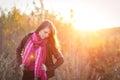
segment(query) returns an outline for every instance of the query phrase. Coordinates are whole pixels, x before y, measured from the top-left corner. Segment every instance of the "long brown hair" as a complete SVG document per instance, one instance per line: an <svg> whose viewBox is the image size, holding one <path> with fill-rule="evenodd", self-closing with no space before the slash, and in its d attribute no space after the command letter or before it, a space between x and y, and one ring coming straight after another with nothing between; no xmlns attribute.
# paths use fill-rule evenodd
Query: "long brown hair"
<svg viewBox="0 0 120 80"><path fill-rule="evenodd" d="M41 32L39 31L45 28L46 27L50 27L48 28L52 31L51 32L48 38L48 43L53 44L51 45L58 49L60 49L59 41L58 41L56 28L55 27L51 21L47 20L46 20L42 22L35 31L37 33Z"/></svg>

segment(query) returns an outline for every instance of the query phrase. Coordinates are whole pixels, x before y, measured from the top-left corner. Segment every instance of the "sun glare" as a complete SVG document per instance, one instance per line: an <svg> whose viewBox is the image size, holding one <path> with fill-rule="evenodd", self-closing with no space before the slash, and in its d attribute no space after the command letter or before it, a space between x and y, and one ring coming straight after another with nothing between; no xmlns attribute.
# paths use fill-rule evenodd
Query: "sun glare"
<svg viewBox="0 0 120 80"><path fill-rule="evenodd" d="M94 10L90 8L79 9L79 12L77 8L73 9L76 10L74 15L75 21L73 21L73 24L74 28L80 30L78 29L83 30L96 30L103 29L109 26L110 26L108 20L106 20L105 16L103 14L96 10Z"/></svg>
<svg viewBox="0 0 120 80"><path fill-rule="evenodd" d="M93 22L89 22L85 21L87 22L81 21L76 21L72 23L74 28L77 30L98 30L106 28L108 26L104 23L101 23L101 26L100 23L94 21L94 24ZM106 25L106 26L105 27L105 25Z"/></svg>
<svg viewBox="0 0 120 80"><path fill-rule="evenodd" d="M73 14L73 20L71 20L70 15L70 11L65 11L64 9L62 13L61 13L65 21L71 21L75 29L80 30L96 30L103 29L110 26L108 20L105 19L108 19L104 17L107 17L103 15L103 14L96 10L94 10L90 8L79 8L78 10L78 7L74 7L73 10L74 11Z"/></svg>
<svg viewBox="0 0 120 80"><path fill-rule="evenodd" d="M63 2L61 0L58 5L58 1L53 1L53 3L57 3L53 5L53 4L49 7L47 8L52 10L53 8L53 11L60 13L60 17L61 15L66 23L67 21L72 23L75 29L80 30L97 30L107 28L118 26L119 24L120 23L116 22L116 18L110 16L109 11L105 11L107 10L105 8L98 5L87 4L87 3L83 1L84 2L79 3L79 0L78 2L72 1L74 2L70 1L70 2L69 4L67 0ZM73 11L73 19L71 19L71 16L70 18L71 14L70 12L71 8ZM47 6L48 5L49 5L47 1L46 2L46 8Z"/></svg>

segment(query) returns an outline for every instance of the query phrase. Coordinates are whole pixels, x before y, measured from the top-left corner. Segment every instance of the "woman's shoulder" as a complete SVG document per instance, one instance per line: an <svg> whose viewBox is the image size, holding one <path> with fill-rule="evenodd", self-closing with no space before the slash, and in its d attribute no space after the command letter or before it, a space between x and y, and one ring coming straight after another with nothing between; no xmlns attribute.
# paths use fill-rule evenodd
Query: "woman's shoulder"
<svg viewBox="0 0 120 80"><path fill-rule="evenodd" d="M32 33L27 33L24 37L25 39L30 37L33 33L31 32Z"/></svg>
<svg viewBox="0 0 120 80"><path fill-rule="evenodd" d="M27 32L26 36L30 36L34 33L32 32L28 33Z"/></svg>
<svg viewBox="0 0 120 80"><path fill-rule="evenodd" d="M26 43L26 42L28 39L32 34L33 33L28 33L23 37L22 42L25 43Z"/></svg>

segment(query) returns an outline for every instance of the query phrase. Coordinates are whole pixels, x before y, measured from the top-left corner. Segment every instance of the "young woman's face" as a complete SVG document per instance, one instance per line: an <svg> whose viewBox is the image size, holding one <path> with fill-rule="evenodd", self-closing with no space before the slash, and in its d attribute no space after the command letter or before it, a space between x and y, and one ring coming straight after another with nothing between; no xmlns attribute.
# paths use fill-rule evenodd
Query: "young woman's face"
<svg viewBox="0 0 120 80"><path fill-rule="evenodd" d="M42 40L43 39L48 38L51 31L50 31L49 27L46 27L42 29L39 33L39 34Z"/></svg>

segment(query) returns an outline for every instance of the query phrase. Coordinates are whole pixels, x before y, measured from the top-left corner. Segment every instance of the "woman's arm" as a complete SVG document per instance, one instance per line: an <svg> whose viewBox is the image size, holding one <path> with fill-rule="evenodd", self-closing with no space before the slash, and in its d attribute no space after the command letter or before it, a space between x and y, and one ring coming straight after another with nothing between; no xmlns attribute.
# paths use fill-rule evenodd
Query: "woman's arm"
<svg viewBox="0 0 120 80"><path fill-rule="evenodd" d="M59 51L57 50L59 49L54 48L56 47L50 46L50 48L54 57L55 57L56 61L52 67L49 67L48 71L49 70L53 70L57 68L61 65L63 64L64 60L62 53Z"/></svg>
<svg viewBox="0 0 120 80"><path fill-rule="evenodd" d="M53 52L53 54L56 59L56 61L53 67L54 67L54 69L58 68L59 66L63 64L64 60L62 53L56 49L54 49Z"/></svg>
<svg viewBox="0 0 120 80"><path fill-rule="evenodd" d="M30 32L29 34L24 37L19 45L16 50L16 56L18 64L19 66L22 62L22 58L21 53L22 55L22 50L23 50L26 43L28 39L31 34Z"/></svg>

